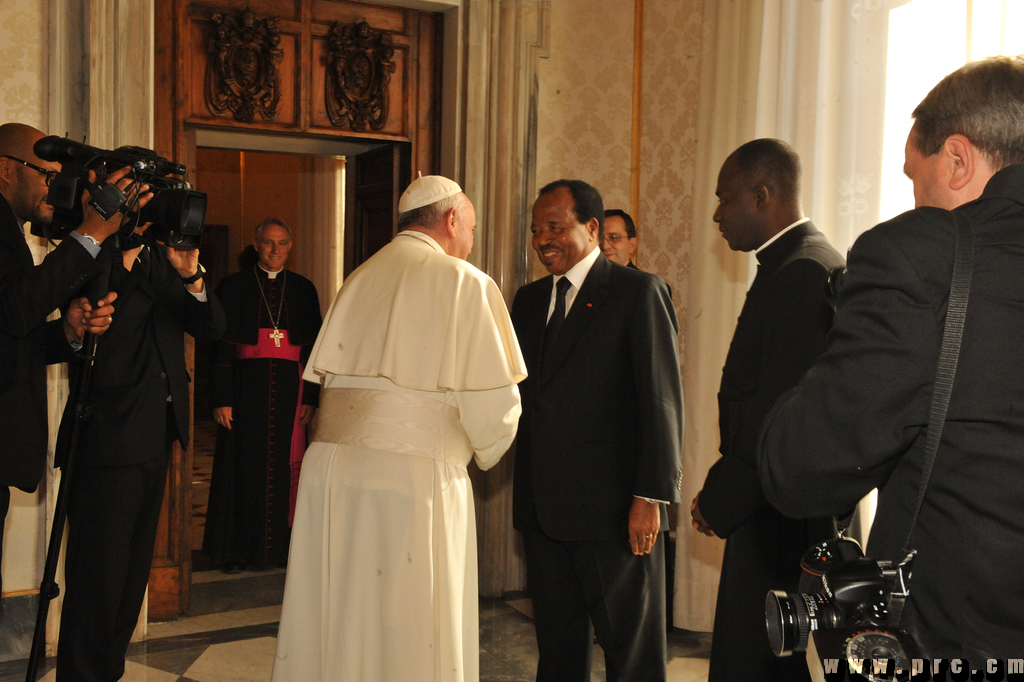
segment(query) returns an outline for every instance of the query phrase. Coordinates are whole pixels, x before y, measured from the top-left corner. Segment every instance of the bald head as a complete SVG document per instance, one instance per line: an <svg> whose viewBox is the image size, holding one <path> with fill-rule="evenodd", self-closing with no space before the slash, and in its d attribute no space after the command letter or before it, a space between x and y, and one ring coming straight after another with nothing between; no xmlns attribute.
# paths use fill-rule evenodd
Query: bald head
<svg viewBox="0 0 1024 682"><path fill-rule="evenodd" d="M780 202L792 206L799 206L801 165L799 157L789 144L781 140L768 138L762 138L746 143L734 151L725 163L733 163L733 168L741 174L750 186L764 185L774 198Z"/></svg>
<svg viewBox="0 0 1024 682"><path fill-rule="evenodd" d="M799 158L790 146L781 140L760 139L743 144L727 158L720 170L716 192L720 202L713 218L732 250L752 252L789 225L803 217L799 196L801 166Z"/></svg>
<svg viewBox="0 0 1024 682"><path fill-rule="evenodd" d="M59 164L42 160L33 151L34 144L45 134L30 126L19 123L10 123L0 126L0 192L10 205L18 219L23 223L27 221L36 224L47 224L52 220L53 208L45 202L47 190L44 170L60 170Z"/></svg>
<svg viewBox="0 0 1024 682"><path fill-rule="evenodd" d="M35 142L44 137L44 133L33 127L19 123L9 123L0 126L0 155L9 155L39 165L45 163L34 154L33 147Z"/></svg>

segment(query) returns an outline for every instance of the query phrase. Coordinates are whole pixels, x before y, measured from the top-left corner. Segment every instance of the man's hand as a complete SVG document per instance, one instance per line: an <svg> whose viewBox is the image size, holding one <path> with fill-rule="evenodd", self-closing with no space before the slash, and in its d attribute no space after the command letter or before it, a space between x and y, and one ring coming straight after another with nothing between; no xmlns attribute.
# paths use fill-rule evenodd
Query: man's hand
<svg viewBox="0 0 1024 682"><path fill-rule="evenodd" d="M634 497L629 516L629 535L632 552L639 556L649 554L655 544L660 527L660 504L652 503L640 498Z"/></svg>
<svg viewBox="0 0 1024 682"><path fill-rule="evenodd" d="M72 300L64 317L64 330L69 344L82 341L86 332L97 334L103 334L108 328L112 321L112 315L114 308L111 304L117 297L116 292L109 292L98 301L94 309L86 297Z"/></svg>
<svg viewBox="0 0 1024 682"><path fill-rule="evenodd" d="M82 203L84 220L77 230L80 234L92 237L101 244L105 239L119 230L125 217L123 213L117 212L105 221L88 203L91 198L87 190L83 192ZM128 202L124 205L136 211L148 203L153 197L153 193L148 192L149 186L145 184L133 183L132 179L125 177L130 170L128 166L108 175L106 179L106 184L114 184L123 192L127 190ZM89 171L89 181L95 184L97 176L94 171Z"/></svg>
<svg viewBox="0 0 1024 682"><path fill-rule="evenodd" d="M215 408L213 412L215 421L220 425L229 430L232 428L233 409L231 406Z"/></svg>
<svg viewBox="0 0 1024 682"><path fill-rule="evenodd" d="M699 509L698 502L700 493L698 493L693 500L690 507L693 527L698 531L710 537L714 537L715 533L714 532L703 517Z"/></svg>
<svg viewBox="0 0 1024 682"><path fill-rule="evenodd" d="M177 271L180 277L186 279L193 276L198 272L199 258L199 249L181 250L171 248L167 248L167 256L170 263ZM202 292L204 286L202 277L191 284L187 285L188 290L197 294Z"/></svg>
<svg viewBox="0 0 1024 682"><path fill-rule="evenodd" d="M316 411L316 408L310 405L302 405L300 412L300 425L307 425L312 419Z"/></svg>

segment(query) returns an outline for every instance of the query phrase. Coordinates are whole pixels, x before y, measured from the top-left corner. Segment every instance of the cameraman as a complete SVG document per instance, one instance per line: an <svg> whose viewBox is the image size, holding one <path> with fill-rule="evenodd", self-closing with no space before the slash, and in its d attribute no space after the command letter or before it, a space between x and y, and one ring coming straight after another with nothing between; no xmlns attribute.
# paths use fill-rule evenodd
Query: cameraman
<svg viewBox="0 0 1024 682"><path fill-rule="evenodd" d="M141 245L114 249L109 288L117 294L117 319L97 349L90 395L92 415L83 428L69 497L65 589L57 659L57 681L105 682L120 679L124 672L124 656L141 609L148 581L172 445L176 439L184 449L188 446L190 418L189 375L185 366L185 332L198 339L217 340L225 328L223 312L215 297L206 290L197 250L170 250L144 233ZM60 434L64 439L73 422L66 411ZM122 238L119 234L103 244L105 251Z"/></svg>
<svg viewBox="0 0 1024 682"><path fill-rule="evenodd" d="M957 215L973 224L974 264L961 348L944 430L922 508L909 546L918 551L901 626L916 638L926 658L965 658L978 665L982 659L1020 657L1024 651L1024 593L1020 576L1024 551L1024 288L1024 58L996 57L968 64L944 78L913 111L914 125L907 141L905 171L913 183L916 209L866 231L854 245L827 350L795 389L781 398L762 426L758 456L760 478L767 500L789 517L805 517L842 513L875 487L880 491L867 554L879 560L901 561L921 483L927 427L953 268Z"/></svg>
<svg viewBox="0 0 1024 682"><path fill-rule="evenodd" d="M49 224L54 211L46 201L48 181L61 166L37 158L32 147L44 134L28 125L10 123L0 126L0 443L0 556L2 552L3 527L10 500L9 485L33 493L41 479L46 460L47 442L46 363L66 362L74 357L72 343L77 346L86 332L103 333L110 323L115 295L106 295L94 311L85 298L72 300L62 319L47 323L46 316L67 304L75 292L102 270L94 258L99 252L98 243L118 229L121 215L107 222L86 205L83 224L36 267L23 231L26 221L36 226ZM110 178L123 189L130 183L119 174Z"/></svg>

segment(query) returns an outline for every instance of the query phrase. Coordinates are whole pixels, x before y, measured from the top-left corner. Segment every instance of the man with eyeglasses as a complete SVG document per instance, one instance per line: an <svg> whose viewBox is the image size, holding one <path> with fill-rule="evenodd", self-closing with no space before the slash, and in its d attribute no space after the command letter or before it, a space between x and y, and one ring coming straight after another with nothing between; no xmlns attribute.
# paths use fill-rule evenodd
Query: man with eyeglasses
<svg viewBox="0 0 1024 682"><path fill-rule="evenodd" d="M33 145L44 133L24 124L10 123L0 126L0 441L4 444L0 452L0 554L5 519L10 501L10 486L32 493L40 482L46 461L47 441L46 365L71 360L86 331L103 334L112 320L114 294L106 294L93 309L86 298L73 298L76 292L102 270L96 262L100 243L119 228L121 214L116 214L108 223L86 205L83 224L36 266L25 238L25 223L49 224L54 210L46 201L48 183L60 168L59 164L43 161L34 154ZM108 178L123 190L130 181L119 171ZM48 315L58 308L64 309L62 319L46 323Z"/></svg>
<svg viewBox="0 0 1024 682"><path fill-rule="evenodd" d="M638 241L635 224L631 216L621 209L605 209L604 231L601 249L606 258L611 261L627 267L634 268L638 267L632 261L637 249Z"/></svg>

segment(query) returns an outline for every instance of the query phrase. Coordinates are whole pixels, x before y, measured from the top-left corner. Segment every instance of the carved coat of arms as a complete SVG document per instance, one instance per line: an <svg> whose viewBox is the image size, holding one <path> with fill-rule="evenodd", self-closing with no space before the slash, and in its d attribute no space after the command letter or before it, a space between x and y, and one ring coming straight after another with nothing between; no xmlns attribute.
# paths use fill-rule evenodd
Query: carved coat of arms
<svg viewBox="0 0 1024 682"><path fill-rule="evenodd" d="M239 122L251 123L257 114L264 120L273 120L276 116L280 93L280 85L277 67L283 58L277 24L275 19L257 20L253 12L246 8L237 17L215 12L212 19L216 26L216 34L207 47L209 56L206 77L206 104L217 115L229 110Z"/></svg>
<svg viewBox="0 0 1024 682"><path fill-rule="evenodd" d="M381 130L387 122L389 105L388 90L391 74L395 71L394 54L391 37L388 32L372 29L365 20L356 24L344 26L337 24L332 28L328 42L327 71L325 81L325 100L328 117L335 127L348 127L355 132L364 132L368 127L372 130Z"/></svg>

